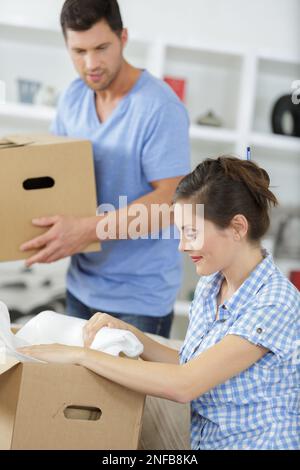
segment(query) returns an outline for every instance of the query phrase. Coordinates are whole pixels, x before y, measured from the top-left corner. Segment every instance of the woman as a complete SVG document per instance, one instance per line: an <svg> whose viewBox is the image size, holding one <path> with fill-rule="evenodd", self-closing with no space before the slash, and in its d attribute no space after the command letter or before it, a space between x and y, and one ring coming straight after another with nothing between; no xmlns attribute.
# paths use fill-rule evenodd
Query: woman
<svg viewBox="0 0 300 470"><path fill-rule="evenodd" d="M183 403L190 402L192 411L191 440L193 449L296 449L300 448L299 367L295 358L299 331L300 295L274 264L271 256L261 248L261 240L269 226L268 207L278 204L275 196L269 189L270 180L266 172L253 163L225 156L215 160L207 159L180 183L175 196L175 220L181 234L180 250L189 254L200 277L190 312L190 322L184 345L179 352L158 343L133 327L105 314L96 314L87 324L84 332L86 348L67 347L59 345L25 348L23 352L45 361L82 365L107 378L133 390ZM88 349L98 330L105 326L131 330L144 345L143 361L135 361L125 358L117 358ZM204 205L204 217L198 209L199 205ZM193 211L181 211L187 207L192 207Z"/></svg>

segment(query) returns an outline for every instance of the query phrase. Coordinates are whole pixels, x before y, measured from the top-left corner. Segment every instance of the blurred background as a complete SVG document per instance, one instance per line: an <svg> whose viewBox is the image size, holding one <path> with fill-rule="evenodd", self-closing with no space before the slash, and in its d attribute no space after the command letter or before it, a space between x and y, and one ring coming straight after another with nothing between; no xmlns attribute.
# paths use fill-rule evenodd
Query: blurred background
<svg viewBox="0 0 300 470"><path fill-rule="evenodd" d="M192 167L196 166L202 159L230 152L246 158L247 147L251 147L252 159L267 170L271 177L271 185L281 204L280 208L273 211L271 228L263 244L273 254L279 267L300 288L300 106L297 99L300 95L300 0L147 0L119 0L125 25L129 30L130 41L126 51L126 58L137 67L146 68L156 76L166 80L186 104L191 120ZM65 48L59 25L59 14L64 0L0 0L0 136L28 132L47 132L54 115L58 96L76 76ZM0 299L8 305L14 322L23 322L40 311L49 309L64 313L65 274L69 260L64 260L49 266L36 266L25 270L23 262L0 263ZM197 280L193 267L186 258L184 264L184 281L175 307L176 316L172 332L172 337L183 338L186 330L188 310ZM299 92L294 92L294 104L290 97L296 88Z"/></svg>

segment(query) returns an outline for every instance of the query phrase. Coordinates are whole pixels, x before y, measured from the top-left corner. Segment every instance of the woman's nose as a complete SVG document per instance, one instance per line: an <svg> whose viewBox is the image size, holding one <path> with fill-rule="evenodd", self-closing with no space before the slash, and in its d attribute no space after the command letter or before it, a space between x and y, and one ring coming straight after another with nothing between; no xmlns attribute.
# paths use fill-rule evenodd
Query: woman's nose
<svg viewBox="0 0 300 470"><path fill-rule="evenodd" d="M178 249L180 252L184 252L186 248L185 247L184 239L183 241L181 238Z"/></svg>

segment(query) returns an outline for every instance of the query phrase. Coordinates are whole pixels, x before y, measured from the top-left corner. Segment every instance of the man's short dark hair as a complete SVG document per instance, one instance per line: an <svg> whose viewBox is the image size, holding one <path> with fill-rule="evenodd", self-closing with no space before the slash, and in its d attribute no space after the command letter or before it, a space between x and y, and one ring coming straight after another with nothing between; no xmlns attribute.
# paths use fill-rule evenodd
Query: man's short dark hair
<svg viewBox="0 0 300 470"><path fill-rule="evenodd" d="M75 31L85 31L91 28L98 22L102 20L105 20L112 30L119 36L120 36L123 29L123 23L118 2L117 0L66 0L62 8L60 20L62 29L65 36L67 29Z"/></svg>

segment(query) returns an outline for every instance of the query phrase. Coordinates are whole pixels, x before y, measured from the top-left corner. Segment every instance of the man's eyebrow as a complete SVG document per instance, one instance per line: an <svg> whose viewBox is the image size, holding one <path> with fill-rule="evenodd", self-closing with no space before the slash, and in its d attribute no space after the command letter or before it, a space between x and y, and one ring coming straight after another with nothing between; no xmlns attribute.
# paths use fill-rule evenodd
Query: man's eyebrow
<svg viewBox="0 0 300 470"><path fill-rule="evenodd" d="M96 49L101 48L107 46L111 44L110 42L105 42L107 43L102 43L94 47L93 49ZM78 50L82 51L86 50L86 49L79 46L74 46L70 49L74 50Z"/></svg>
<svg viewBox="0 0 300 470"><path fill-rule="evenodd" d="M102 43L95 47L95 48L99 48L110 45L112 43L110 42L104 42L106 43Z"/></svg>

